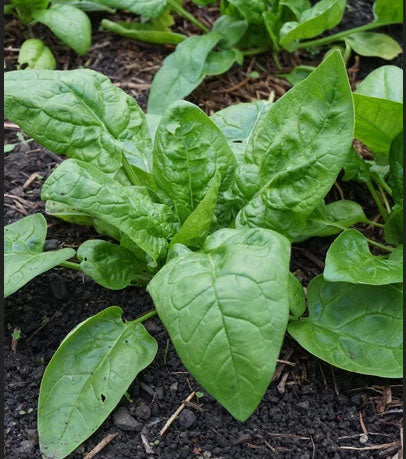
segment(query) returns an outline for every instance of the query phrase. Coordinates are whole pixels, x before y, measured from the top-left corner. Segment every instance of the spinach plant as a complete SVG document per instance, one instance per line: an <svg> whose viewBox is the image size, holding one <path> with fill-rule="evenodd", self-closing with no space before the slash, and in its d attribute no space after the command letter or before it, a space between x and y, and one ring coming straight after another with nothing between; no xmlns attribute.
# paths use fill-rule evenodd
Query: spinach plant
<svg viewBox="0 0 406 459"><path fill-rule="evenodd" d="M386 278L387 284L368 285L322 280L327 286L320 307L315 292L321 280L314 280L309 292L309 318L301 318L306 309L303 288L289 269L291 242L318 234L328 236L367 219L356 203L324 204L324 199L346 162L354 135L354 111L353 98L341 54L336 50L306 79L275 102L263 101L226 108L210 118L195 105L182 101L173 102L161 117L145 115L134 100L101 75L89 70L8 72L5 77L5 114L45 147L70 158L59 165L43 185L42 194L50 214L77 224L92 225L103 236L80 245L77 254L78 263L65 261L63 265L80 270L107 288L120 289L132 284L146 285L156 309L133 321L122 323L120 307L110 307L83 322L65 338L46 369L41 385L38 420L41 451L45 457L64 458L97 429L118 402L136 375L153 360L158 346L141 323L158 313L184 365L203 387L238 420L245 421L256 408L272 378L286 328L307 349L335 365L352 371L389 376L401 376L401 298L398 280L398 253L379 265L397 271ZM362 330L369 338L360 342L360 335L343 330L350 313L364 317ZM321 309L335 304L337 312L319 318ZM397 150L393 154L393 181L398 175ZM383 329L377 336L368 331L368 322ZM345 300L335 294L334 288L340 288ZM381 360L391 357L390 365Z"/></svg>

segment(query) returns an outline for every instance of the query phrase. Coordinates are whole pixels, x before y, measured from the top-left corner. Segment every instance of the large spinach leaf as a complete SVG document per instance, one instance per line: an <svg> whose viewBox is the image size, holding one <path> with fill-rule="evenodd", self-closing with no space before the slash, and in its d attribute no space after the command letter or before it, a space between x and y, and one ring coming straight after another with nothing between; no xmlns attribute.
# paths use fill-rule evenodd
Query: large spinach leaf
<svg viewBox="0 0 406 459"><path fill-rule="evenodd" d="M245 164L239 166L239 193L246 203L238 215L236 221L236 226L255 226L274 229L293 239L302 233L306 224L306 219L329 191L345 161L353 139L353 103L345 68L340 52L336 51L332 54L305 80L294 87L275 103L256 125L245 150Z"/></svg>
<svg viewBox="0 0 406 459"><path fill-rule="evenodd" d="M49 363L42 379L38 410L38 430L41 451L46 458L62 459L68 455L87 438L94 433L118 403L138 373L151 363L157 353L157 344L154 338L149 335L142 324L132 321L124 323L121 319L122 309L113 305L81 323L66 336Z"/></svg>
<svg viewBox="0 0 406 459"><path fill-rule="evenodd" d="M205 389L219 401L234 417L242 421L248 418L260 401L272 377L286 327L289 312L288 295L288 283L290 247L288 241L278 233L261 229L249 229L237 230L225 229L215 233L206 240L202 252L189 252L173 259L162 268L149 284L147 288L153 299L159 315L167 329L178 353L186 367Z"/></svg>
<svg viewBox="0 0 406 459"><path fill-rule="evenodd" d="M337 282L331 283L324 280L321 275L312 280L307 289L309 316L290 323L287 331L307 350L318 357L340 368L350 371L384 377L401 378L403 373L402 363L403 345L402 318L402 290L400 285L388 285L380 286L360 285Z"/></svg>
<svg viewBox="0 0 406 459"><path fill-rule="evenodd" d="M134 99L112 84L108 78L92 70L54 71L27 71L21 72L15 71L5 73L5 116L12 121L16 121L25 132L51 151L79 159L93 164L106 173L115 172L121 167L123 153L136 166L144 171L150 171L152 160L152 145L144 114Z"/></svg>

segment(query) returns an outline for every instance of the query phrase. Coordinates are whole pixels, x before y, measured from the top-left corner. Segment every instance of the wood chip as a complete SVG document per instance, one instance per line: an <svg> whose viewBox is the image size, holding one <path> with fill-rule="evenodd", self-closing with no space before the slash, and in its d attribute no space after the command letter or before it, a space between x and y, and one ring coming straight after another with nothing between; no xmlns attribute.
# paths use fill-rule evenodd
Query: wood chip
<svg viewBox="0 0 406 459"><path fill-rule="evenodd" d="M95 448L93 448L90 452L85 455L83 459L91 459L94 457L105 448L105 446L109 444L118 434L119 433L116 433L112 434L108 434L102 441L97 444Z"/></svg>
<svg viewBox="0 0 406 459"><path fill-rule="evenodd" d="M185 406L185 402L190 402L191 400L195 395L195 391L193 391L181 404L178 408L168 420L163 427L160 432L160 436L162 436L174 421L176 418L184 408Z"/></svg>
<svg viewBox="0 0 406 459"><path fill-rule="evenodd" d="M339 449L348 450L362 451L375 450L382 450L390 448L397 446L401 446L401 442L400 441L378 445L374 445L365 447L361 447L343 446L339 447Z"/></svg>

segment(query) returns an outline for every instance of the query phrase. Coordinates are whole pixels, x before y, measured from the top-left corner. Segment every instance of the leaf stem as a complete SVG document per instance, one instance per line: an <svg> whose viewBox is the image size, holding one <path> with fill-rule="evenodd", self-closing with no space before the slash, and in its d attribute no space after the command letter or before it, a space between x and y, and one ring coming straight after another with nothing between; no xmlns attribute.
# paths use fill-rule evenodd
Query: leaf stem
<svg viewBox="0 0 406 459"><path fill-rule="evenodd" d="M383 250L390 251L388 252L393 252L394 250L394 248L386 246L368 238L366 238L368 242L369 243Z"/></svg>
<svg viewBox="0 0 406 459"><path fill-rule="evenodd" d="M313 47L330 44L335 41L339 41L352 34L365 31L379 27L381 26L373 22L351 29L347 30L315 40L306 41L298 44L298 46L294 49L301 49L309 47Z"/></svg>
<svg viewBox="0 0 406 459"><path fill-rule="evenodd" d="M385 206L388 213L389 215L391 212L391 208L386 196L386 195L383 189L380 184L377 184L378 186L379 191L381 195Z"/></svg>
<svg viewBox="0 0 406 459"><path fill-rule="evenodd" d="M68 261L63 261L65 262L62 262L58 265L69 269L72 269L77 271L81 271L81 269L80 264Z"/></svg>
<svg viewBox="0 0 406 459"><path fill-rule="evenodd" d="M380 228L384 228L384 225L373 221L371 220L367 220L366 223L368 223L370 225L375 226Z"/></svg>
<svg viewBox="0 0 406 459"><path fill-rule="evenodd" d="M168 0L168 4L175 10L206 33L208 33L209 29L203 24L193 16L174 0Z"/></svg>
<svg viewBox="0 0 406 459"><path fill-rule="evenodd" d="M250 49L240 52L245 56L251 56L263 53L269 49L269 47L260 47L258 48Z"/></svg>
<svg viewBox="0 0 406 459"><path fill-rule="evenodd" d="M383 218L385 222L388 220L388 214L373 185L370 179L366 180L366 185L372 196Z"/></svg>
<svg viewBox="0 0 406 459"><path fill-rule="evenodd" d="M157 311L155 310L153 310L134 320L132 323L141 323L156 315L157 313Z"/></svg>
<svg viewBox="0 0 406 459"><path fill-rule="evenodd" d="M138 180L135 173L130 164L124 152L122 154L122 164L127 176L131 183L131 184L136 186L139 185Z"/></svg>

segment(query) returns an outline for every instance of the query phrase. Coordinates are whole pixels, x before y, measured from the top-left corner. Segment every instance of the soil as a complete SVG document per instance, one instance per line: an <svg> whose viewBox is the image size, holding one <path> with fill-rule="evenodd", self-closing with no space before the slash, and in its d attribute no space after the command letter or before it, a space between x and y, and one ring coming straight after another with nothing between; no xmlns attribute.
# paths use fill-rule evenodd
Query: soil
<svg viewBox="0 0 406 459"><path fill-rule="evenodd" d="M354 374L334 368L304 351L287 334L282 350L279 363L274 378L257 410L245 423L237 422L211 397L198 384L183 367L159 319L155 317L146 322L147 329L158 340L159 350L154 362L138 376L128 391L130 400L123 397L117 408L93 436L77 449L71 457L81 458L109 433L118 433L117 437L98 454L98 458L256 458L393 458L399 449L401 413L401 381ZM145 289L131 287L121 291L110 291L99 286L80 273L56 268L36 278L5 301L5 457L9 459L41 458L35 433L37 401L42 374L48 362L67 333L81 321L111 305L121 305L125 319L137 318L154 307ZM98 16L93 14L93 47L84 59L62 45L42 26L36 25L33 30L35 36L43 39L54 51L61 69L71 69L83 66L102 72L134 97L145 108L151 79L165 57L173 48L139 43L97 30ZM5 225L35 212L44 212L44 205L40 198L41 184L62 159L25 137L17 138L17 130L6 129L5 143L16 144L13 151L5 156ZM243 67L236 66L223 76L208 79L188 98L210 113L233 103L267 97L272 89L279 98L290 86L275 76L275 68L269 55L246 59ZM305 285L323 270L323 260L332 238L317 238L293 247L291 269ZM48 225L47 248L76 247L86 240L97 236L91 229L76 227L47 216ZM370 218L377 216L376 208L361 184L341 182L329 192L328 200L339 200L341 191L347 199L358 200ZM348 28L366 22L372 1L358 0L347 3L358 8L356 14L347 14L341 27ZM159 430L193 389L205 395L194 401L160 438ZM10 21L5 28L5 48L19 49L25 33L16 22ZM126 431L116 426L113 414L125 406L138 423L136 431ZM353 84L385 61L361 58L351 76ZM285 69L302 62L307 63L315 59L305 53L283 54ZM16 68L17 52L5 51L7 71ZM360 225L359 230L380 241L382 233ZM259 77L249 79L244 85L237 87L252 69L259 71ZM194 31L182 21L177 21L177 30L189 33ZM395 38L399 39L400 27L385 28ZM12 344L11 333L21 328L21 338ZM211 23L216 10L209 9L209 15L200 18ZM390 445L371 450L372 445Z"/></svg>

